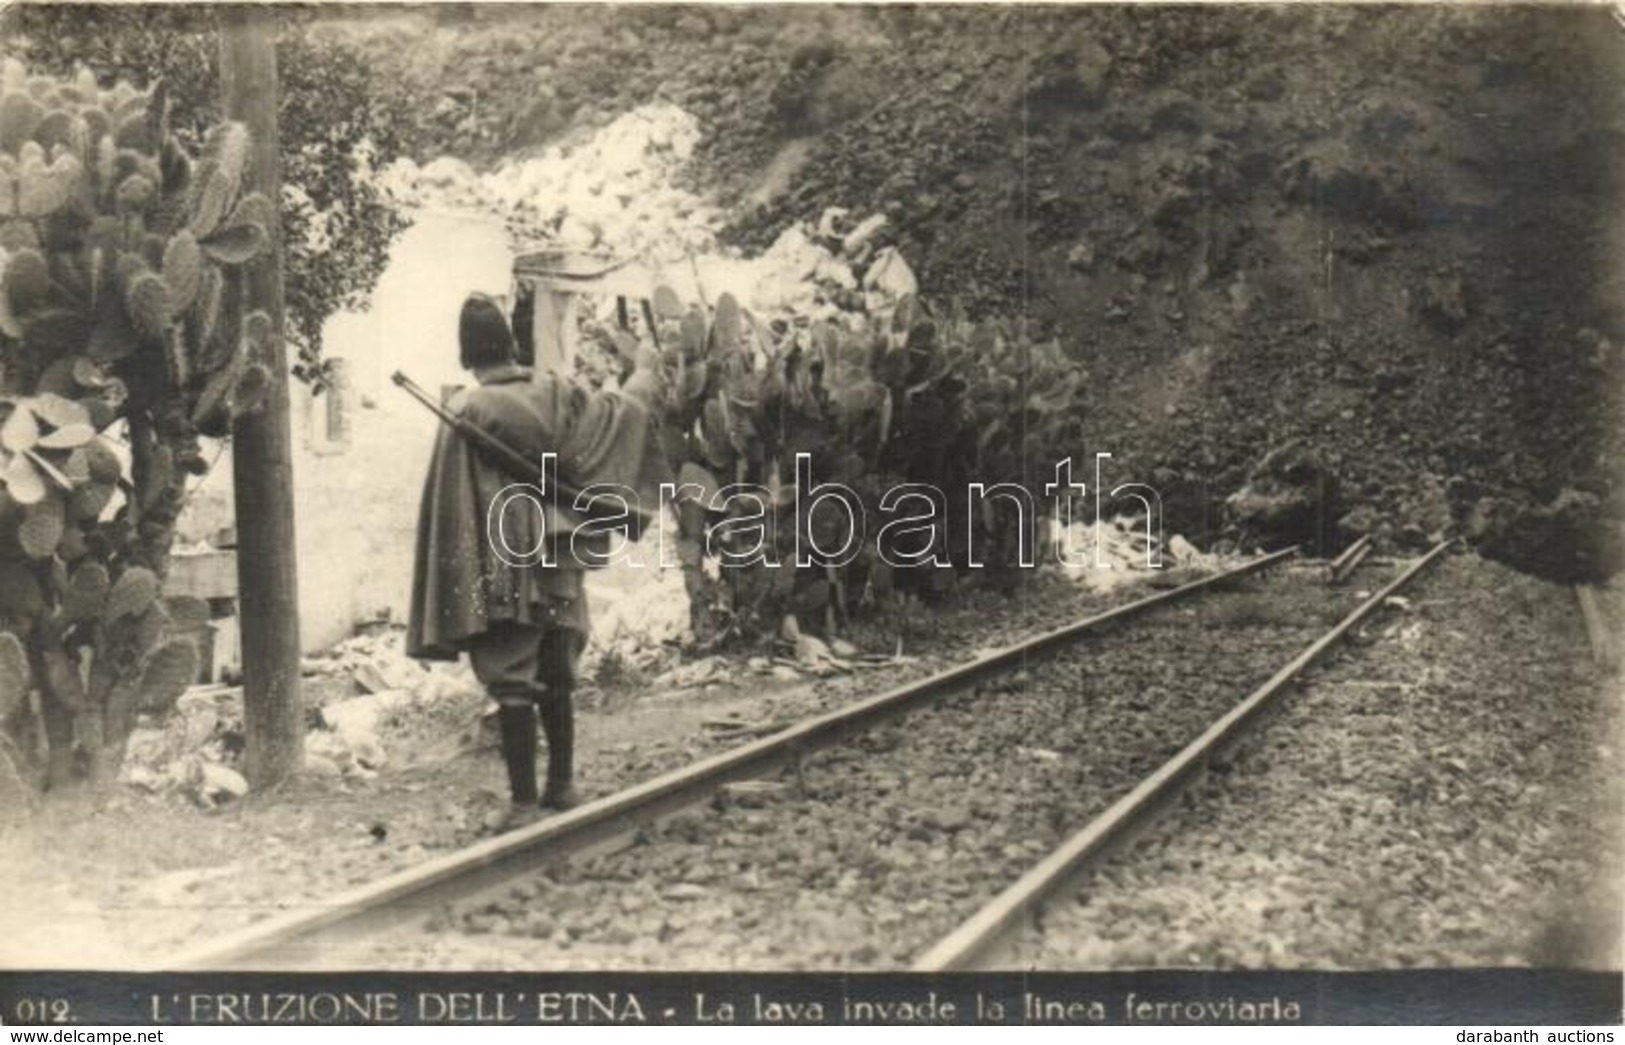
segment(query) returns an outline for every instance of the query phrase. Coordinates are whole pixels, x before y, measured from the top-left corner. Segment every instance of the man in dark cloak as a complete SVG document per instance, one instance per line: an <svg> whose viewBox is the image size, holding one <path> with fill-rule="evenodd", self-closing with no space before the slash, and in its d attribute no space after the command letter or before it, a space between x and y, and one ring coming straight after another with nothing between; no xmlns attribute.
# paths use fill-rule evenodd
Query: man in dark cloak
<svg viewBox="0 0 1625 1045"><path fill-rule="evenodd" d="M538 481L538 475L515 475L501 469L448 427L440 428L420 508L407 653L414 658L452 660L466 652L477 677L498 705L503 754L516 810L537 807L537 713L549 747L546 783L539 806L563 810L578 803L573 781L573 697L577 663L590 629L582 561L572 550L571 534L582 521L563 498L503 497L499 523L487 518L504 488ZM608 483L633 488L644 462L650 406L659 390L659 357L646 351L621 389L594 392L557 373L536 374L519 363L515 340L500 307L484 295L471 295L463 306L459 332L461 363L479 383L452 396L446 406L540 465L546 452L557 454L558 478L580 487ZM498 554L490 539L500 530L500 539L519 556ZM545 543L550 553L534 564L524 555Z"/></svg>

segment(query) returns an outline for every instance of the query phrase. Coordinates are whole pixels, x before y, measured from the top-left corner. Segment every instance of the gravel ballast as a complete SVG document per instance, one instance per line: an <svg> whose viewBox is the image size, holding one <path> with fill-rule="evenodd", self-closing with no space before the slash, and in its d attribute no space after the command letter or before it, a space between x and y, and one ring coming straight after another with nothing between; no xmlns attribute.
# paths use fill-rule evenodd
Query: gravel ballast
<svg viewBox="0 0 1625 1045"><path fill-rule="evenodd" d="M1355 604L1352 592L1329 592L1305 577L1282 573L1154 612L990 685L917 711L813 757L763 791L726 798L711 808L687 811L646 831L629 849L550 869L500 896L442 912L434 925L454 935L525 937L523 947L499 946L552 968L894 968L905 964L1250 691Z"/></svg>
<svg viewBox="0 0 1625 1045"><path fill-rule="evenodd" d="M1242 967L1341 969L1444 966L1619 967L1619 687L1594 669L1573 592L1470 557L1456 557L1418 580L1406 611L1373 625L1371 648L1333 662L1245 744L1228 774L1210 777L1200 792L1067 900L1049 905L1002 965L1039 968Z"/></svg>

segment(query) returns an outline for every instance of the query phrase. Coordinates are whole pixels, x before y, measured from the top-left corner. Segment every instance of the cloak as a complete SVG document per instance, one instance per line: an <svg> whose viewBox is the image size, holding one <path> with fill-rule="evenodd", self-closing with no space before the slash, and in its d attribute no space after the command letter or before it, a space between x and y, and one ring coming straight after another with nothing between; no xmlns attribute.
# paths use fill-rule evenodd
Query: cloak
<svg viewBox="0 0 1625 1045"><path fill-rule="evenodd" d="M538 476L516 476L497 468L444 424L438 431L420 507L406 653L417 659L455 660L470 638L504 622L588 629L581 567L570 553L570 535L583 519L567 508L545 503L537 513L534 499L508 499L500 523L508 547L522 553L552 542L551 566L515 565L496 555L488 540L488 512L502 490L516 483L536 483ZM446 405L539 464L545 452L557 453L559 476L580 486L609 482L632 487L639 479L648 437L649 403L655 392L657 376L637 371L622 390L593 392L565 378L513 366L480 373L480 386L455 393Z"/></svg>

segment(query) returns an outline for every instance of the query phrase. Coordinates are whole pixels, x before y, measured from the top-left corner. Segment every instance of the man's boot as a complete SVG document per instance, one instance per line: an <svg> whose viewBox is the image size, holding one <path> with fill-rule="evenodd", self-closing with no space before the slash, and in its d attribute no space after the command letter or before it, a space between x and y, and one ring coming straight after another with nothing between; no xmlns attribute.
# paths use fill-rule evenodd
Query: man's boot
<svg viewBox="0 0 1625 1045"><path fill-rule="evenodd" d="M537 718L535 705L528 700L523 703L503 704L499 706L499 719L502 751L509 779L511 795L515 807L534 807L537 802L536 764L537 760Z"/></svg>
<svg viewBox="0 0 1625 1045"><path fill-rule="evenodd" d="M539 706L542 726L548 744L548 762L546 774L546 786L540 801L541 806L562 811L580 805L580 799L573 786L573 749L574 733L572 689L555 685L542 699Z"/></svg>

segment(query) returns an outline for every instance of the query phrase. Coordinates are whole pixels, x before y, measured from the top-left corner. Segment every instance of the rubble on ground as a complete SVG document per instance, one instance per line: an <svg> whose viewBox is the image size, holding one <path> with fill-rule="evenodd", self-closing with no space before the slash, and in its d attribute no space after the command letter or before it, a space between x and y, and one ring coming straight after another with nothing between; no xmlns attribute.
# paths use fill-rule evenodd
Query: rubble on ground
<svg viewBox="0 0 1625 1045"><path fill-rule="evenodd" d="M1218 555L1201 552L1180 534L1165 541L1149 527L1143 516L1117 516L1096 522L1075 521L1065 526L1053 516L1043 521L1039 564L1056 567L1070 580L1094 592L1106 593L1157 577L1165 569L1180 567L1207 570L1223 567Z"/></svg>
<svg viewBox="0 0 1625 1045"><path fill-rule="evenodd" d="M404 656L402 630L394 629L382 633L352 637L323 655L303 661L307 722L305 774L310 778L348 784L366 782L393 761L398 764L450 754L474 735L486 703L482 692L464 664L427 666ZM129 738L120 780L140 790L183 794L207 809L230 802L249 792L240 766L245 740L241 687L210 685L191 687L165 716L144 716Z"/></svg>
<svg viewBox="0 0 1625 1045"><path fill-rule="evenodd" d="M1469 535L1479 540L1485 554L1520 569L1564 583L1600 583L1617 574L1625 563L1625 522L1621 522L1617 498L1611 503L1592 492L1566 486L1543 504L1526 497L1484 498L1475 507L1468 524Z"/></svg>
<svg viewBox="0 0 1625 1045"><path fill-rule="evenodd" d="M518 241L544 241L578 249L611 248L617 252L679 257L712 249L718 217L699 197L676 186L677 176L688 161L701 134L696 120L675 105L655 104L627 112L575 147L552 146L539 156L506 162L489 173L479 173L463 161L444 156L421 167L403 158L384 172L385 183L394 195L415 208L475 211L502 216Z"/></svg>
<svg viewBox="0 0 1625 1045"><path fill-rule="evenodd" d="M645 535L632 558L589 573L585 582L592 621L592 634L580 666L581 677L592 680L602 671L648 675L656 670L679 648L692 640L689 600L680 569L659 563L662 547L661 535L666 524L663 519Z"/></svg>

